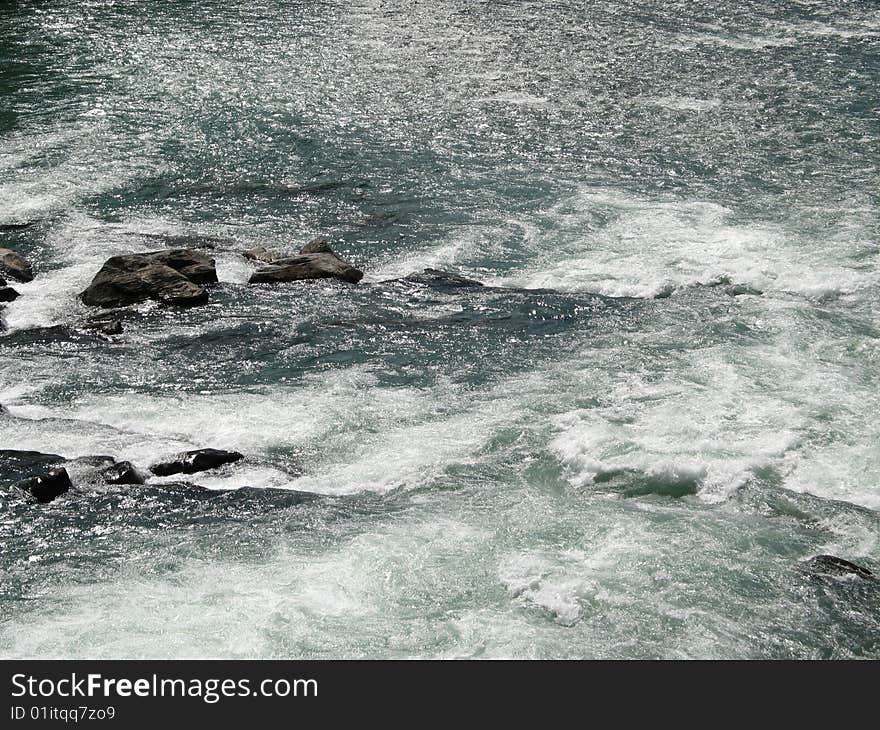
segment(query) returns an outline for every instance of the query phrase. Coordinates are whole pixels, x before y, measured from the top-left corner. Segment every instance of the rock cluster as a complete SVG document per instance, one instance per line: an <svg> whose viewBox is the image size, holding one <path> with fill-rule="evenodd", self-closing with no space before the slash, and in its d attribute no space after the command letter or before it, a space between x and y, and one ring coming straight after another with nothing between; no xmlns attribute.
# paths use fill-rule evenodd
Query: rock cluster
<svg viewBox="0 0 880 730"><path fill-rule="evenodd" d="M50 502L73 489L75 484L95 487L103 485L143 485L147 483L147 475L129 461L117 461L111 456L100 455L67 459L60 455L30 451L0 450L0 486L27 493L41 503ZM154 465L150 470L155 475L191 474L216 468L222 465L235 462L245 458L241 453L212 449L200 449L181 454L170 461Z"/></svg>

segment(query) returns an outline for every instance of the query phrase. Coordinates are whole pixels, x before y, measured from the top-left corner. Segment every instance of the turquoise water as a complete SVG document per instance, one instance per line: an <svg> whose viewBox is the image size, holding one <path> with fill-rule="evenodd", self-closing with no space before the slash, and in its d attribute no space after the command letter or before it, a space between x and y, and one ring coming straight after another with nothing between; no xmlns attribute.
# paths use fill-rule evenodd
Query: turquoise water
<svg viewBox="0 0 880 730"><path fill-rule="evenodd" d="M217 2L17 2L0 7L0 224L34 222L1 238L33 261L37 277L5 311L0 350L0 448L38 450L73 457L105 453L143 466L196 446L237 449L246 460L190 479L220 492L208 497L154 479L149 487L84 490L44 506L0 496L0 653L6 657L372 657L799 658L880 656L880 592L873 585L816 581L797 567L822 552L880 568L880 328L880 175L880 13L872 2L479 2L264 2L240 6ZM113 339L77 332L87 310L76 298L109 255L160 248L165 236L212 236L220 281L208 306L181 311L143 304ZM238 252L259 244L291 253L318 234L367 274L357 287L333 282L247 287L253 266ZM429 266L480 279L492 288L458 294L388 282Z"/></svg>

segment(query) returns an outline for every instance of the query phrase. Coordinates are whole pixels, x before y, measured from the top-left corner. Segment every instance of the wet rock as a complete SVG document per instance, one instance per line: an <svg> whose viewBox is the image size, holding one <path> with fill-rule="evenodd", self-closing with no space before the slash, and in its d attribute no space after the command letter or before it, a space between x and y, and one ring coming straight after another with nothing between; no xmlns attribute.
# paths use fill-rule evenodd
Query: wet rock
<svg viewBox="0 0 880 730"><path fill-rule="evenodd" d="M243 251L242 255L249 260L260 261L266 263L271 263L278 259L279 255L264 246L260 246Z"/></svg>
<svg viewBox="0 0 880 730"><path fill-rule="evenodd" d="M124 330L121 319L107 319L105 320L94 320L83 323L81 327L86 330L92 330L100 332L107 335L115 335L122 334Z"/></svg>
<svg viewBox="0 0 880 730"><path fill-rule="evenodd" d="M130 461L121 461L113 464L103 469L98 472L99 477L107 484L116 485L139 485L147 483L145 477Z"/></svg>
<svg viewBox="0 0 880 730"><path fill-rule="evenodd" d="M89 343L99 343L105 339L95 332L65 325L54 325L47 327L38 327L27 329L19 329L6 336L5 343L11 346L26 346L38 344Z"/></svg>
<svg viewBox="0 0 880 730"><path fill-rule="evenodd" d="M197 305L207 302L207 293L201 285L217 282L215 263L213 259L200 252L189 249L175 249L166 251L116 256L108 259L88 287L80 296L83 302L90 306L117 307L150 299L168 304L181 305Z"/></svg>
<svg viewBox="0 0 880 730"><path fill-rule="evenodd" d="M357 283L363 277L364 273L333 253L324 239L316 239L302 248L304 252L297 256L276 259L271 265L260 268L251 277L249 283L277 283L328 278L334 278L351 283Z"/></svg>
<svg viewBox="0 0 880 730"><path fill-rule="evenodd" d="M94 486L123 484L124 485L140 485L146 482L144 474L128 461L117 462L113 456L105 455L90 455L66 461L64 465L73 481L77 484L82 484Z"/></svg>
<svg viewBox="0 0 880 730"><path fill-rule="evenodd" d="M482 282L459 275L448 271L430 268L426 268L421 272L416 272L404 277L403 281L408 283L424 285L436 288L447 289L470 288L484 287Z"/></svg>
<svg viewBox="0 0 880 730"><path fill-rule="evenodd" d="M854 577L859 579L873 581L877 579L870 570L854 563L832 555L823 554L813 557L804 564L804 568L810 573L815 575L841 577Z"/></svg>
<svg viewBox="0 0 880 730"><path fill-rule="evenodd" d="M123 333L123 326L121 320L114 320L99 328L101 332L108 335L117 335Z"/></svg>
<svg viewBox="0 0 880 730"><path fill-rule="evenodd" d="M65 461L64 457L57 454L23 450L5 450L0 450L0 483L13 484L25 478L37 475L44 472L51 466L58 466Z"/></svg>
<svg viewBox="0 0 880 730"><path fill-rule="evenodd" d="M51 469L40 475L29 478L17 484L18 488L28 492L42 503L47 503L70 490L72 486L67 470L63 467Z"/></svg>
<svg viewBox="0 0 880 730"><path fill-rule="evenodd" d="M322 237L317 237L303 246L300 251L301 254L322 253L327 253L334 254L327 239Z"/></svg>
<svg viewBox="0 0 880 730"><path fill-rule="evenodd" d="M215 468L228 463L233 463L244 458L242 454L238 452L213 449L200 449L180 454L171 461L154 464L149 471L158 476L166 476L181 473L190 474Z"/></svg>
<svg viewBox="0 0 880 730"><path fill-rule="evenodd" d="M190 249L170 249L166 251L153 252L145 255L152 261L160 263L176 271L194 283L202 285L217 283L218 281L214 259L203 253Z"/></svg>
<svg viewBox="0 0 880 730"><path fill-rule="evenodd" d="M5 286L0 285L0 302L9 302L13 301L21 295L16 290L11 287Z"/></svg>
<svg viewBox="0 0 880 730"><path fill-rule="evenodd" d="M8 223L0 224L0 232L12 232L26 229L34 225L35 221L28 221L30 222L12 223Z"/></svg>
<svg viewBox="0 0 880 730"><path fill-rule="evenodd" d="M0 248L0 270L6 275L20 282L29 282L33 280L33 273L31 265L25 259L15 252L9 249L4 248Z"/></svg>

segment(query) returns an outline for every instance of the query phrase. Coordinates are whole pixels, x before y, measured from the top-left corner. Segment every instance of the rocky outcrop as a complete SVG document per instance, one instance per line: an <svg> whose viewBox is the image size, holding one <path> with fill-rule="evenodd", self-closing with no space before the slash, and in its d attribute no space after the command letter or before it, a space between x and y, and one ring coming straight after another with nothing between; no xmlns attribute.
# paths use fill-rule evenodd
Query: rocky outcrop
<svg viewBox="0 0 880 730"><path fill-rule="evenodd" d="M16 290L11 287L0 285L0 302L9 302L13 301L21 295Z"/></svg>
<svg viewBox="0 0 880 730"><path fill-rule="evenodd" d="M14 251L4 248L0 248L0 272L7 276L20 282L29 282L33 280L33 272L30 263Z"/></svg>
<svg viewBox="0 0 880 730"><path fill-rule="evenodd" d="M173 249L164 251L116 256L108 259L88 287L80 296L85 305L108 308L121 306L152 299L166 304L183 305L197 305L207 302L208 297L203 285L217 282L215 263L213 259L203 253L189 249Z"/></svg>
<svg viewBox="0 0 880 730"><path fill-rule="evenodd" d="M251 277L249 283L276 283L329 278L334 278L351 283L358 283L363 277L363 272L337 256L330 248L325 239L316 239L304 246L299 256L275 258L270 265L258 269Z"/></svg>
<svg viewBox="0 0 880 730"><path fill-rule="evenodd" d="M871 571L864 567L832 555L823 554L813 557L804 564L804 569L811 574L822 576L843 577L849 577L864 580L873 581L878 580Z"/></svg>
<svg viewBox="0 0 880 730"><path fill-rule="evenodd" d="M16 486L20 489L28 492L40 502L45 503L50 502L59 496L69 491L73 487L65 467L59 467L48 470L44 473L19 482Z"/></svg>
<svg viewBox="0 0 880 730"><path fill-rule="evenodd" d="M462 276L458 274L443 270L428 268L420 272L416 272L405 277L402 281L412 284L416 284L429 286L433 288L444 289L475 288L484 286L482 282Z"/></svg>
<svg viewBox="0 0 880 730"><path fill-rule="evenodd" d="M241 453L214 449L198 449L200 450L189 451L179 455L169 462L164 462L153 465L149 471L158 476L167 476L181 473L190 474L215 468L228 463L233 463L244 458Z"/></svg>

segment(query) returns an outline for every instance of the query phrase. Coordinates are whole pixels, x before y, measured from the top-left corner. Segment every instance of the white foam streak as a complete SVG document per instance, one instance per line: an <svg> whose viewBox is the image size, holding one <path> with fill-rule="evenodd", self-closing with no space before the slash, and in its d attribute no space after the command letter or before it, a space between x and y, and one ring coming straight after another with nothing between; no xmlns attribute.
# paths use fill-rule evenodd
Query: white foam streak
<svg viewBox="0 0 880 730"><path fill-rule="evenodd" d="M555 247L545 241L529 270L488 280L491 284L532 288L547 288L607 295L651 298L675 289L727 280L764 292L791 294L817 299L847 295L876 286L880 281L877 271L866 270L848 258L866 244L861 233L844 231L832 249L824 240L820 248L810 248L807 240L779 225L740 224L733 222L733 211L711 202L642 199L617 193L585 189L547 212L544 218L553 223ZM599 216L608 222L597 228L593 222Z"/></svg>

